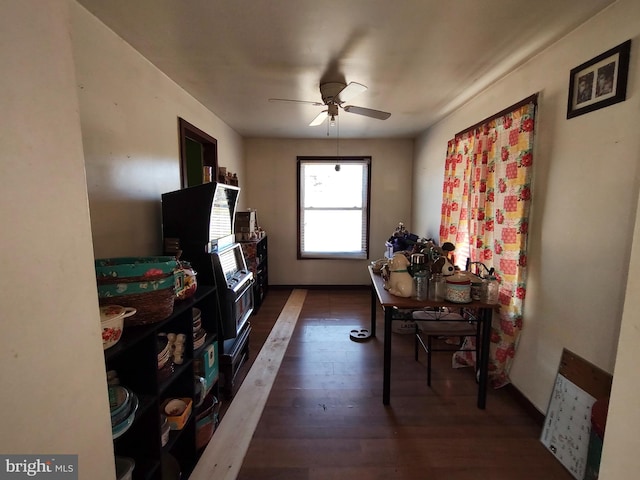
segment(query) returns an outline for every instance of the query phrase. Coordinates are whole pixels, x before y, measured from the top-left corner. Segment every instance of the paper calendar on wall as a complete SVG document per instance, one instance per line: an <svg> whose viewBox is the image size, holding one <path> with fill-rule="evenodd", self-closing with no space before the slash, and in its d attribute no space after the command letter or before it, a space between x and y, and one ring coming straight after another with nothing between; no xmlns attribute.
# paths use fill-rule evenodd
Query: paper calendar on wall
<svg viewBox="0 0 640 480"><path fill-rule="evenodd" d="M542 442L573 475L577 479L582 480L584 476L591 428L591 409L596 399L561 375L557 375L556 381L541 438Z"/></svg>
<svg viewBox="0 0 640 480"><path fill-rule="evenodd" d="M609 374L588 363L583 359L565 349L563 353L555 383L551 396L543 429L540 440L545 446L571 473L577 480L584 480L591 429L591 409L596 400L608 397L610 393L612 378Z"/></svg>

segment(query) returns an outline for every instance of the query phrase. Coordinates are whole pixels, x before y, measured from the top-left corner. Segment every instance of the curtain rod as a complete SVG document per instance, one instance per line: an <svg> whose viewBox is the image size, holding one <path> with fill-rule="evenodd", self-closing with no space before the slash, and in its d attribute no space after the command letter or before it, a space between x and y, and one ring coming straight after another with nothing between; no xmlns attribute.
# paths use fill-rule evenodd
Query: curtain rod
<svg viewBox="0 0 640 480"><path fill-rule="evenodd" d="M455 134L454 138L458 138L458 137L483 125L497 118L505 115L521 107L530 103L534 103L535 106L537 106L538 93L536 93L497 113L488 117L481 121Z"/></svg>

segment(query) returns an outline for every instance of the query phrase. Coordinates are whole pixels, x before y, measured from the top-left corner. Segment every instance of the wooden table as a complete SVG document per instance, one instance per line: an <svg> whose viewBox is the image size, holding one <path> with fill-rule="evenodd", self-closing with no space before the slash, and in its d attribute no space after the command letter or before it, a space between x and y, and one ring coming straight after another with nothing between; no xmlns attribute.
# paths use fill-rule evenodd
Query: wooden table
<svg viewBox="0 0 640 480"><path fill-rule="evenodd" d="M488 366L492 315L493 311L497 306L475 301L464 304L433 300L419 301L414 299L395 296L384 289L384 280L381 275L374 273L371 266L367 267L371 278L371 336L376 337L376 314L378 302L382 307L385 315L384 324L383 396L383 405L390 405L391 357L392 321L407 318L393 315L400 310L409 311L423 310L428 307L447 307L451 309L464 310L474 315L481 324L481 340L478 363L479 372L477 406L481 409L485 409L488 380ZM475 309L477 314L472 313Z"/></svg>

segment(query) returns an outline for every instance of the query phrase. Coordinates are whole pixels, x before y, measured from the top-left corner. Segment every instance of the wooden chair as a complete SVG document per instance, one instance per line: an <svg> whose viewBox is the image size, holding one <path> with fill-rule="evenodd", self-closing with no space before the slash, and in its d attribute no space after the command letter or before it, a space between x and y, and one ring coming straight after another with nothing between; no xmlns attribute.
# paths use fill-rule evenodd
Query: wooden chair
<svg viewBox="0 0 640 480"><path fill-rule="evenodd" d="M474 319L467 319L460 315L461 314L439 311L416 311L412 314L416 325L415 330L415 360L418 361L419 345L423 348L427 354L427 385L431 387L431 378L432 352L441 351L474 351L476 354L476 366L479 353L480 335L480 324ZM458 342L450 347L434 347L432 340L435 337L458 337ZM475 348L463 348L464 341L465 337L475 337ZM423 338L426 337L426 343Z"/></svg>

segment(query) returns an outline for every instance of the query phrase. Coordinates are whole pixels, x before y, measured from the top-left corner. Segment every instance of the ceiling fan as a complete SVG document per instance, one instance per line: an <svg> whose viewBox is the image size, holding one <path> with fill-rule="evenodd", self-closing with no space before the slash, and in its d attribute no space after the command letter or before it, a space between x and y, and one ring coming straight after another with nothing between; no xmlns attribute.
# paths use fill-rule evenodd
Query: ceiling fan
<svg viewBox="0 0 640 480"><path fill-rule="evenodd" d="M357 95L367 90L366 86L353 81L348 84L340 82L328 82L320 84L320 90L322 102L274 98L269 99L270 102L287 102L311 104L311 105L327 107L327 109L322 111L311 121L310 126L318 126L324 123L328 119L334 122L340 108L349 113L353 113L381 120L386 120L392 115L388 112L350 105L345 105L346 102Z"/></svg>

